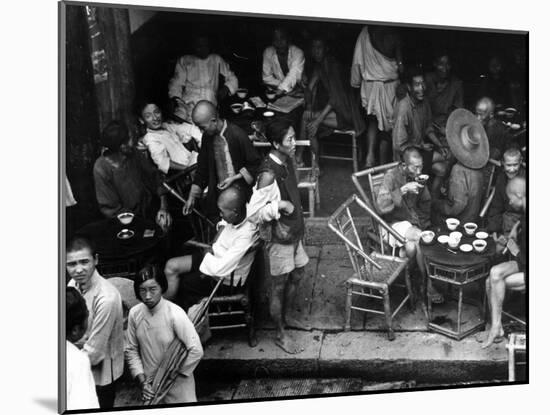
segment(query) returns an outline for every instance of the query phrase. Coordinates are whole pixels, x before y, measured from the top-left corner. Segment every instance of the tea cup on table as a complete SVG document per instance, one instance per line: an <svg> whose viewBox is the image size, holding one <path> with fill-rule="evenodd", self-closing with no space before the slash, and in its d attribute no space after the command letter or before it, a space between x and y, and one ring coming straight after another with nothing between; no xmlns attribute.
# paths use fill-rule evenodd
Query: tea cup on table
<svg viewBox="0 0 550 415"><path fill-rule="evenodd" d="M474 249L477 251L475 252L481 252L486 248L487 244L488 243L484 240L480 239L476 239L472 244Z"/></svg>
<svg viewBox="0 0 550 415"><path fill-rule="evenodd" d="M428 244L432 242L435 236L435 233L432 231L427 230L422 232L421 233L421 237L423 241L424 242Z"/></svg>
<svg viewBox="0 0 550 415"><path fill-rule="evenodd" d="M451 232L449 235L449 239L448 243L449 247L454 248L458 247L459 244L462 237L462 233L460 232Z"/></svg>
<svg viewBox="0 0 550 415"><path fill-rule="evenodd" d="M475 231L476 231L478 227L477 224L476 224L472 222L467 222L469 223L464 224L464 228L467 235L473 235Z"/></svg>
<svg viewBox="0 0 550 415"><path fill-rule="evenodd" d="M460 223L460 221L458 219L454 218L448 218L447 220L446 218L446 223L449 230L454 231L455 231L458 226Z"/></svg>

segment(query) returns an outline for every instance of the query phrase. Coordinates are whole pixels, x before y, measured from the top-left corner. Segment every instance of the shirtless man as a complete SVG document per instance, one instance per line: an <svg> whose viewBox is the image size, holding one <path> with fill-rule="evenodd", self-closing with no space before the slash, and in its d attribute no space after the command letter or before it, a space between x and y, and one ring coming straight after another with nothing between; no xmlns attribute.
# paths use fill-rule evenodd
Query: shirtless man
<svg viewBox="0 0 550 415"><path fill-rule="evenodd" d="M486 281L486 290L491 313L491 324L486 338L481 347L485 348L489 347L492 343L497 342L504 334L501 320L502 306L504 300L506 289L517 291L524 291L526 286L525 281L527 257L526 254L526 236L527 228L525 220L526 204L526 182L524 178L520 177L516 177L509 181L506 190L510 205L515 208L524 210L519 224L512 229L506 245L508 249L512 254L516 254L516 260L501 263L492 267L489 276Z"/></svg>

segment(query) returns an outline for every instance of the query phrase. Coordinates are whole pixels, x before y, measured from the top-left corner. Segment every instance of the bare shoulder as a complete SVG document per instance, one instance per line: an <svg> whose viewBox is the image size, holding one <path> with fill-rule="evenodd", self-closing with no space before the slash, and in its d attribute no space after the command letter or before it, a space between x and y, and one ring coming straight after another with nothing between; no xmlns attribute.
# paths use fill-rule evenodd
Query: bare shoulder
<svg viewBox="0 0 550 415"><path fill-rule="evenodd" d="M276 178L274 173L271 171L264 171L259 174L258 179L258 186L257 184L258 189L260 189L266 187L270 185L274 182Z"/></svg>

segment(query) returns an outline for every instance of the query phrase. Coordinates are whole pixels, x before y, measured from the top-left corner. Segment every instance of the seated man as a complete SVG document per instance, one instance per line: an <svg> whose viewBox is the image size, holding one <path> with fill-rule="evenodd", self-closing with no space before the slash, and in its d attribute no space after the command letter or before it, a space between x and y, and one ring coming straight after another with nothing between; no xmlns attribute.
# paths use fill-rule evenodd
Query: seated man
<svg viewBox="0 0 550 415"><path fill-rule="evenodd" d="M421 250L419 246L420 232L430 226L430 211L431 197L427 187L414 180L421 173L423 165L422 156L416 148L410 147L403 152L403 162L398 166L386 172L381 186L376 197L378 208L384 217L399 234L403 236L406 241L404 249L406 256L415 260L423 278L426 271ZM390 234L385 231L389 244L393 247L398 247L402 245ZM433 302L438 303L442 302L442 296L434 291L430 293ZM403 254L402 247L400 254Z"/></svg>
<svg viewBox="0 0 550 415"><path fill-rule="evenodd" d="M519 223L510 234L506 245L511 253L517 258L514 260L501 263L492 267L489 276L486 281L486 290L491 313L491 322L486 339L482 345L482 348L486 348L503 336L504 332L501 321L502 307L506 289L517 291L521 291L525 290L525 285L527 258L527 243L526 238L527 228L525 220L526 206L526 182L524 178L520 177L516 177L509 181L506 187L506 193L511 205L517 209L521 209L523 214Z"/></svg>
<svg viewBox="0 0 550 415"><path fill-rule="evenodd" d="M449 118L447 130L448 134L447 139L452 153L457 160L450 173L448 190L445 198L434 200L433 207L435 213L439 215L437 222L443 221L447 217L453 217L459 219L461 224L478 221L483 197L483 188L484 176L482 168L487 164L489 156L489 146L487 136L479 120L469 111L462 109L456 109Z"/></svg>
<svg viewBox="0 0 550 415"><path fill-rule="evenodd" d="M488 64L488 73L482 80L479 90L480 94L479 97L489 97L500 107L505 108L512 105L511 96L511 85L505 76L505 69L503 66L502 59L498 56L495 55L490 57Z"/></svg>
<svg viewBox="0 0 550 415"><path fill-rule="evenodd" d="M197 102L204 100L208 100L216 106L219 100L223 100L226 96L234 94L238 88L238 79L223 58L216 54L210 53L210 43L207 35L200 33L193 36L193 46L194 54L181 56L176 63L174 75L169 82L167 95L175 101L176 107L175 114L184 120L191 122L192 111ZM225 84L219 89L219 78L221 74L225 78Z"/></svg>
<svg viewBox="0 0 550 415"><path fill-rule="evenodd" d="M512 139L512 138L508 131L502 122L494 118L494 112L495 108L494 101L490 98L486 97L482 97L476 104L475 110L477 118L480 120L484 127L489 141L490 153L490 158L497 160L502 156L504 149L508 147Z"/></svg>
<svg viewBox="0 0 550 415"><path fill-rule="evenodd" d="M202 134L196 126L188 123L180 123L180 124L164 122L162 112L156 103L149 101L144 101L139 105L138 112L139 122L146 127L147 131L142 140L143 144L147 147L153 161L157 166L160 171L166 174L171 170L183 170L196 162Z"/></svg>
<svg viewBox="0 0 550 415"><path fill-rule="evenodd" d="M203 189L208 188L208 194L206 202L208 216L217 216L216 203L218 192L232 185L241 187L247 199L250 197L252 187L255 181L256 171L260 162L260 157L246 133L239 127L221 118L215 106L207 101L199 101L193 111L193 121L203 133L201 147L197 161L197 168L190 193L186 204L183 210L185 216L192 211L196 200L202 193Z"/></svg>
<svg viewBox="0 0 550 415"><path fill-rule="evenodd" d="M437 196L448 167L446 161L450 155L449 149L437 138L432 123L432 114L429 103L425 99L426 86L421 68L411 68L407 74L408 95L398 102L392 136L393 140L394 161L401 161L401 155L406 148L412 146L417 148L422 156L425 171L429 171L430 167L434 175L432 186L432 195ZM426 143L428 139L432 144ZM432 150L435 144L436 149Z"/></svg>
<svg viewBox="0 0 550 415"><path fill-rule="evenodd" d="M95 161L93 172L97 201L101 212L106 218L111 218L124 211L130 211L139 216L150 219L155 218L158 225L165 230L171 226L171 217L167 209L167 195L161 190L158 172L151 165L150 161L133 146L126 127L122 122L112 121L104 129L101 136L101 144L108 149Z"/></svg>
<svg viewBox="0 0 550 415"><path fill-rule="evenodd" d="M328 54L328 47L325 39L318 35L311 40L311 54L313 61L312 70L307 75L307 84L305 88L306 110L303 115L300 134L300 139L311 139L311 150L316 156L318 152L318 133L321 126L331 129L354 129L358 137L364 130L365 123L361 113L358 99L354 99L350 86L341 64L333 57ZM301 165L302 147L298 147L296 154L297 165Z"/></svg>
<svg viewBox="0 0 550 415"><path fill-rule="evenodd" d="M254 212L247 211L246 201L244 192L239 187L230 187L222 191L218 199L218 205L222 219L218 225L220 229L210 250L204 256L197 254L173 258L167 261L164 271L168 282L168 288L164 295L168 299L173 299L177 297L185 310L202 298L209 295L217 282L216 277L224 277L224 286L219 287L218 294L222 294L231 281L230 276L234 271L233 285L238 286L244 285L254 258L254 253L249 251L257 243L259 235L258 223L278 218L281 212L287 212L293 209L290 202L284 201L267 205ZM256 220L249 220L253 212Z"/></svg>
<svg viewBox="0 0 550 415"><path fill-rule="evenodd" d="M444 50L440 50L435 53L433 64L434 68L434 72L428 73L425 78L426 84L426 95L431 108L434 124L444 133L449 115L456 109L464 107L464 99L463 82L452 74L451 69L452 69L450 57L448 52Z"/></svg>
<svg viewBox="0 0 550 415"><path fill-rule="evenodd" d="M303 51L294 45L289 43L287 30L281 27L278 27L273 30L272 45L266 48L263 53L262 79L264 84L274 89L277 96L281 96L292 91L301 79L305 61Z"/></svg>
<svg viewBox="0 0 550 415"><path fill-rule="evenodd" d="M488 211L487 218L487 228L489 232L494 233L494 237L498 235L507 235L515 224L521 218L521 211L517 211L509 202L506 192L506 187L509 181L516 177L525 177L525 169L522 165L522 155L519 149L512 147L504 152L501 162L502 164L502 170L498 172L495 185L495 194Z"/></svg>

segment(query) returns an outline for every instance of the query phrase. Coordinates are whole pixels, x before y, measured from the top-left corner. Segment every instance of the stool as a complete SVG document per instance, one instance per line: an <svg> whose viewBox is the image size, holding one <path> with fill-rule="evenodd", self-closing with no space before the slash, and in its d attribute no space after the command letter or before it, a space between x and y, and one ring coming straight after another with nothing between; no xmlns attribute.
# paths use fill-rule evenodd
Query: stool
<svg viewBox="0 0 550 415"><path fill-rule="evenodd" d="M347 160L351 160L353 163L353 172L358 172L358 149L357 145L356 132L353 130L341 130L337 129L332 132L332 134L342 135L346 135L350 137L351 141L351 156L341 156L331 155L325 154L323 150L326 144L323 140L319 140L319 159ZM341 143L330 143L335 147L345 147L349 148L349 146Z"/></svg>
<svg viewBox="0 0 550 415"><path fill-rule="evenodd" d="M516 380L516 352L525 353L526 351L526 333L511 333L510 336L509 341L506 347L508 351L508 379L511 383ZM526 365L526 362L518 363L519 364Z"/></svg>

